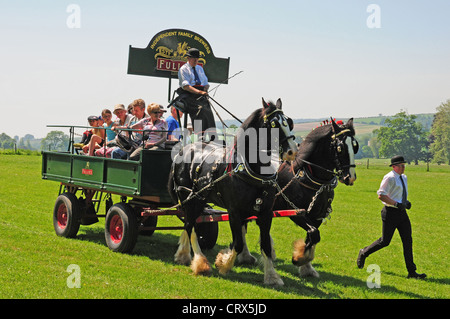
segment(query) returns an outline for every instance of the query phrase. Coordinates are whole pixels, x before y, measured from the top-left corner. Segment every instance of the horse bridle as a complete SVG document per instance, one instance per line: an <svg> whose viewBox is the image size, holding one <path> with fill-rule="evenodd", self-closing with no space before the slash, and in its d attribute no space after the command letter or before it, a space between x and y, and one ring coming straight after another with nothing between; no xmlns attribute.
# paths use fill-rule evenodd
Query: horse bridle
<svg viewBox="0 0 450 319"><path fill-rule="evenodd" d="M284 126L285 127L289 127L289 131L293 131L292 130L293 123L289 123L289 119L284 113L281 109L277 109L268 114L264 115L264 123L263 127L270 128L276 128L278 122L278 127ZM279 143L280 146L284 143L291 138L295 140L295 135L289 135L285 134L285 137L280 140ZM281 119L282 117L281 124L279 118L274 116L272 119L268 119L273 115L277 113L280 113ZM280 150L280 154L281 156L282 149L281 147Z"/></svg>
<svg viewBox="0 0 450 319"><path fill-rule="evenodd" d="M341 154L343 150L343 148L347 138L351 138L351 142L354 154L356 154L359 148L359 144L353 136L344 134L350 132L350 129L345 129L340 132L331 136L332 140L332 145L334 149L335 157L335 162L336 166L337 174L341 178L343 174L343 170L349 168L354 168L357 166L354 164L342 165L341 163L339 154ZM344 135L343 139L337 138L342 135Z"/></svg>

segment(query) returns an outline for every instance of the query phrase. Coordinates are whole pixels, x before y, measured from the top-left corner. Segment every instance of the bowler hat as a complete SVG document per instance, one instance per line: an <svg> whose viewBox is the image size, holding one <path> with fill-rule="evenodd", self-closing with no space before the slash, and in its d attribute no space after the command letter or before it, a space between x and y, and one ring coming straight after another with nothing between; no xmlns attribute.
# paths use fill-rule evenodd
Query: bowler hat
<svg viewBox="0 0 450 319"><path fill-rule="evenodd" d="M186 56L194 58L200 58L200 53L198 49L194 48L190 48L186 54Z"/></svg>
<svg viewBox="0 0 450 319"><path fill-rule="evenodd" d="M406 163L406 162L403 156L397 155L391 158L391 164L388 166L391 166L399 164Z"/></svg>

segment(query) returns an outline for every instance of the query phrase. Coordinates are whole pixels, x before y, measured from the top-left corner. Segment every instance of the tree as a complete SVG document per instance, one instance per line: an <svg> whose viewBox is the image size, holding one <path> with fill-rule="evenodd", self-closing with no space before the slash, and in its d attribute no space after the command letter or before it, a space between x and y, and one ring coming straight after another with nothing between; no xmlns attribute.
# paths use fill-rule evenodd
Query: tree
<svg viewBox="0 0 450 319"><path fill-rule="evenodd" d="M41 142L41 149L50 150L54 151L57 150L66 150L68 146L69 141L69 137L61 131L52 131L47 134L47 135Z"/></svg>
<svg viewBox="0 0 450 319"><path fill-rule="evenodd" d="M413 161L417 164L419 160L426 160L426 147L427 139L426 134L421 124L415 121L417 117L414 115L408 115L404 110L393 117L394 118L387 118L385 122L386 126L374 131L380 144L379 155L386 157L391 157L395 155L403 155L408 162L409 163Z"/></svg>
<svg viewBox="0 0 450 319"><path fill-rule="evenodd" d="M433 122L431 130L431 136L430 138L431 142L430 151L433 157L433 162L439 163L439 164L447 162L450 166L450 99L445 102L447 103L442 103L437 109Z"/></svg>
<svg viewBox="0 0 450 319"><path fill-rule="evenodd" d="M1 133L3 134L0 134L0 147L4 149L12 149L14 148L15 140L13 139L5 133Z"/></svg>

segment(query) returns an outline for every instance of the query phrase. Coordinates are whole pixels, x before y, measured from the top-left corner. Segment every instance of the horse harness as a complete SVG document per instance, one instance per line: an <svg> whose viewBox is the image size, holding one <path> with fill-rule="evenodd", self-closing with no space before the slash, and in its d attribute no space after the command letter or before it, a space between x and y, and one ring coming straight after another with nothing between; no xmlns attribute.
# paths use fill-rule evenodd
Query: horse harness
<svg viewBox="0 0 450 319"><path fill-rule="evenodd" d="M182 186L177 186L174 181L175 192L178 193L181 189L190 193L182 203L180 200L178 205L182 206L195 197L201 200L205 200L206 196L200 196L203 192L213 190L216 184L228 177L235 176L249 184L254 186L264 188L270 186L279 188L277 183L278 171L276 169L274 174L268 176L259 174L255 172L251 169L247 160L241 154L236 154L235 146L227 153L226 148L222 148L224 152L220 158L215 160L211 170L206 176L200 176L202 168L207 158L219 149L215 147L204 157L202 161L195 169L192 177L193 185L192 189ZM280 126L280 117L269 119L273 115L279 113L283 114L282 109L277 109L270 113L264 116L264 128L275 128ZM269 193L263 189L261 196L256 199L254 207L254 211L259 211L264 199ZM229 164L221 175L214 179L213 176L217 174L218 169L223 160ZM290 138L295 138L295 136L291 135L283 138L279 143L281 144ZM208 179L208 184L203 187L199 186L203 180ZM288 126L286 118L282 116L283 125ZM236 160L237 164L233 170L232 166L233 158ZM216 195L221 199L221 194L216 191Z"/></svg>
<svg viewBox="0 0 450 319"><path fill-rule="evenodd" d="M342 176L344 168L356 167L356 164L341 165L338 154L342 152L343 145L347 137L350 137L354 153L357 153L359 146L356 140L353 136L347 135L343 140L336 138L351 131L349 129L345 129L340 132L332 136L332 145L335 152L334 160L337 168L337 172L328 169L303 159L299 159L306 164L308 169L301 168L297 171L289 182L281 189L277 183L278 191L279 191L275 196L282 196L285 201L294 209L295 209L299 214L302 210L303 214L309 214L314 206L316 200L321 193L327 188L329 192L337 186L338 182L337 176ZM306 211L298 208L283 192L296 180L300 185L316 192L311 201ZM314 177L313 179L311 165L334 175L332 179L328 181L320 180ZM332 213L331 205L329 206L325 218L318 218L324 220ZM312 183L309 186L308 182ZM332 200L330 197L328 201Z"/></svg>
<svg viewBox="0 0 450 319"><path fill-rule="evenodd" d="M334 160L336 165L338 177L342 175L343 169L352 167L355 168L356 166L355 164L343 165L341 165L339 158L339 154L342 153L343 148L347 138L351 138L351 145L353 149L354 154L358 153L359 145L357 141L353 136L349 135L345 135L343 139L338 139L337 137L346 133L350 132L350 129L345 129L340 132L331 136L332 140L331 146L332 145L335 151L335 153L334 151L335 156Z"/></svg>

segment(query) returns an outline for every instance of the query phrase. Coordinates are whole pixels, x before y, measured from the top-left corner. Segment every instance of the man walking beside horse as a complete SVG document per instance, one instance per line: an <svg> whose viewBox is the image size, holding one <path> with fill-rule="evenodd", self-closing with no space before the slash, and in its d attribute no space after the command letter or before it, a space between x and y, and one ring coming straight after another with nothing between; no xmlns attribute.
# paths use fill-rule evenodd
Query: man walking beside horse
<svg viewBox="0 0 450 319"><path fill-rule="evenodd" d="M389 245L394 233L397 228L403 244L403 253L408 274L407 278L413 278L424 279L427 274L418 274L416 271L416 266L413 261L412 236L411 224L406 210L411 208L411 204L407 199L408 192L407 183L407 179L404 174L406 161L403 156L394 156L391 160L392 171L385 175L377 192L379 198L384 204L381 214L383 224L382 231L382 236L370 245L360 250L357 260L357 264L358 268L363 268L366 258L371 254Z"/></svg>

